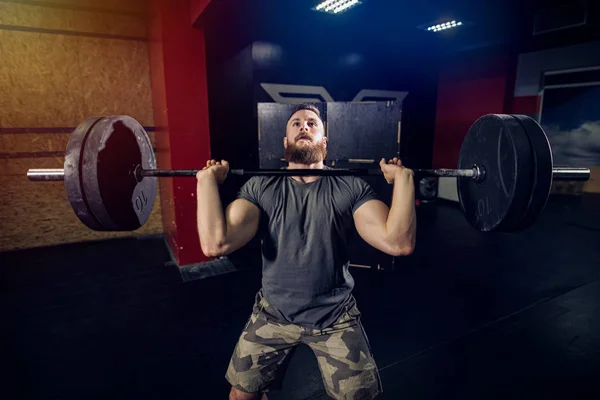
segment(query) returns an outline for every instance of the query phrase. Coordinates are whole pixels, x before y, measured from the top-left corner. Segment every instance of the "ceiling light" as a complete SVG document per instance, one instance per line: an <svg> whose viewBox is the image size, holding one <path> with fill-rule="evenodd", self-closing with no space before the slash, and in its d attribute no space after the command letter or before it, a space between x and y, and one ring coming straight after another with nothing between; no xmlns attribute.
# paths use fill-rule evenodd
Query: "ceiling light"
<svg viewBox="0 0 600 400"><path fill-rule="evenodd" d="M315 10L320 10L329 5L337 1L338 0L328 0L318 4L315 8Z"/></svg>
<svg viewBox="0 0 600 400"><path fill-rule="evenodd" d="M427 27L427 31L431 31L436 32L456 27L462 25L462 22L454 20L450 21L447 21L436 24L435 25L431 25ZM425 26L420 26L421 29L425 28Z"/></svg>
<svg viewBox="0 0 600 400"><path fill-rule="evenodd" d="M350 7L351 7L358 3L358 0L351 0L351 1L344 3L346 4L341 5L334 10L334 13L337 13L349 8Z"/></svg>
<svg viewBox="0 0 600 400"><path fill-rule="evenodd" d="M314 11L326 12L327 13L336 14L349 9L359 4L361 4L361 0L322 0L318 5L313 8Z"/></svg>

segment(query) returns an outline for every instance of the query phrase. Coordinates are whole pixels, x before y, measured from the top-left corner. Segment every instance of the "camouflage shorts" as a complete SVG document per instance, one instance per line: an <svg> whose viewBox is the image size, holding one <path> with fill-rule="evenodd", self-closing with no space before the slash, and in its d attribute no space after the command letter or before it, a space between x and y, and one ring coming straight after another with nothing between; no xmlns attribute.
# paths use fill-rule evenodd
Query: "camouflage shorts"
<svg viewBox="0 0 600 400"><path fill-rule="evenodd" d="M259 291L253 311L237 343L226 374L226 378L232 386L245 393L261 393L280 388L292 351L298 344L303 343L309 346L316 356L327 394L335 399L351 399L355 400L372 399L382 391L379 373L360 319L360 313L353 302L332 326L322 330L308 329L292 324L279 322L264 309L270 307Z"/></svg>

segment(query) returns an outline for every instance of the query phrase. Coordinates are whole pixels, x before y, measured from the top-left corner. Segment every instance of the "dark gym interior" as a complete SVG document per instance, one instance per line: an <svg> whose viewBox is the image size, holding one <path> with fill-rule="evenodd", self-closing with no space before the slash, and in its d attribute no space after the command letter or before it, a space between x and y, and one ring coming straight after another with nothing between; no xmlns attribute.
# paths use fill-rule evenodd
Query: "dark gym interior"
<svg viewBox="0 0 600 400"><path fill-rule="evenodd" d="M89 116L129 115L140 123L150 139L159 169L200 169L208 159L228 159L233 168L254 169L280 167L277 152L281 137L269 136L268 107L287 107L299 102L350 103L360 111L374 103L398 106L398 141L388 146L379 130L351 132L339 141L351 149L366 134L366 143L384 143L342 154L340 158L361 158L374 148L381 157L399 156L408 168L457 168L462 142L473 123L484 114L520 114L537 121L549 137L555 165L588 168L590 179L553 181L545 208L530 228L512 232L481 232L468 223L457 194L456 178L438 178L430 191L416 185L417 240L412 255L389 257L354 237L350 271L356 282L354 293L383 383L383 399L598 399L600 393L600 3L589 0L500 1L438 0L423 2L361 0L335 14L314 10L321 0L103 0L0 1L0 267L3 377L0 397L7 399L226 399L231 388L224 375L261 283L260 241L256 238L225 258L203 255L197 233L195 179L187 177L158 178L156 199L145 225L133 231L92 230L76 216L63 182L33 182L26 177L28 168L62 169L65 165L65 152L73 131ZM301 344L292 357L281 390L267 394L271 400L328 399L314 353ZM223 205L233 200L248 177L231 175L219 189ZM391 189L380 176L365 178L387 204ZM326 119L333 131L334 112Z"/></svg>

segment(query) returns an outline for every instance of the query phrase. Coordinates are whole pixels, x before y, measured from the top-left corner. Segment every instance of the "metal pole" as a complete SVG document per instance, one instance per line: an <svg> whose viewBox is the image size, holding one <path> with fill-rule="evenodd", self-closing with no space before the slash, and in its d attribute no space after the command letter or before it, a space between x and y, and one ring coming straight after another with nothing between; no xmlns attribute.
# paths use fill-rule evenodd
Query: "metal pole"
<svg viewBox="0 0 600 400"><path fill-rule="evenodd" d="M591 173L590 168L561 167L553 168L553 180L562 181L586 181L590 179Z"/></svg>
<svg viewBox="0 0 600 400"><path fill-rule="evenodd" d="M64 169L30 169L27 173L27 177L32 181L64 181Z"/></svg>
<svg viewBox="0 0 600 400"><path fill-rule="evenodd" d="M378 168L369 169L349 168L351 169L340 168L336 169L260 169L256 170L240 169L231 169L228 173L234 175L255 176L259 175L274 176L345 176L349 175L354 176L365 176L382 175L382 171ZM445 177L459 177L476 178L482 173L477 167L470 169L414 169L415 174L428 176ZM199 170L142 170L141 176L167 177L186 176L195 176Z"/></svg>
<svg viewBox="0 0 600 400"><path fill-rule="evenodd" d="M256 176L260 175L273 176L346 176L351 175L355 176L376 175L382 175L381 169L260 169L256 170L240 169L230 169L228 173L233 175ZM189 176L195 176L199 170L143 170L141 173L142 176L166 177Z"/></svg>
<svg viewBox="0 0 600 400"><path fill-rule="evenodd" d="M381 169L262 169L256 170L232 169L228 172L235 175L240 175L253 176L257 175L278 176L369 176L382 175ZM472 169L414 169L415 174L438 177L461 177L480 179L486 170L477 166ZM586 181L590 179L591 173L590 168L570 167L557 167L552 170L554 180L563 181ZM26 176L32 181L64 181L64 169L29 169ZM141 176L167 177L188 176L195 176L199 170L141 170ZM138 169L135 174L139 173Z"/></svg>

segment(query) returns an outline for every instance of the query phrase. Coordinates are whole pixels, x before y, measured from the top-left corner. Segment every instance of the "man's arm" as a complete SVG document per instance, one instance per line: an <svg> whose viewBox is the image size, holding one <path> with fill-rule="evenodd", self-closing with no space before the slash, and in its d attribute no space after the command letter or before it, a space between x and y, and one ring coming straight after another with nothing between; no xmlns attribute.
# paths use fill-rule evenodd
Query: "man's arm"
<svg viewBox="0 0 600 400"><path fill-rule="evenodd" d="M416 220L414 187L412 171L395 165L385 166L384 173L388 182L392 181L394 185L391 209L386 204L378 200L371 200L366 202L357 209L354 214L355 225L360 236L368 243L379 250L393 256L409 255L414 251L416 232Z"/></svg>
<svg viewBox="0 0 600 400"><path fill-rule="evenodd" d="M200 242L203 253L209 257L216 257L229 254L247 244L255 235L258 229L260 217L260 211L258 207L245 199L238 199L229 204L224 214L218 190L218 178L209 171L200 171L197 176L197 220Z"/></svg>

